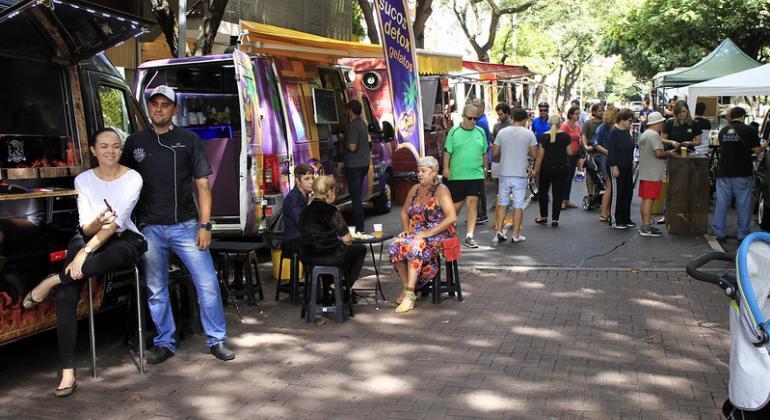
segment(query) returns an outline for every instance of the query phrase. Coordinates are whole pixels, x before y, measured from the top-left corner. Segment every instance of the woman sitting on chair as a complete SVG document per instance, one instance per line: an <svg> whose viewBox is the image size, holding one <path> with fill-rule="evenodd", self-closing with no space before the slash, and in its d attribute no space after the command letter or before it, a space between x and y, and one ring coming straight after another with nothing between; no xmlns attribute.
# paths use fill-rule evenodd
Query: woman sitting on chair
<svg viewBox="0 0 770 420"><path fill-rule="evenodd" d="M443 251L443 241L456 235L456 213L448 188L437 181L438 161L429 155L418 162L418 184L412 187L406 197L411 197L411 204L403 206L400 214L403 231L389 246L390 259L401 279L404 289L397 300L396 313L404 313L413 310L416 298L415 291L436 276L439 270L439 259Z"/></svg>
<svg viewBox="0 0 770 420"><path fill-rule="evenodd" d="M121 137L113 128L105 128L96 133L90 149L98 162L98 166L75 177L74 185L79 194L77 201L79 217L80 231L69 240L64 271L49 276L26 295L23 303L24 309L31 309L46 299L53 286L60 285L56 294L58 326L57 330L62 372L61 381L54 395L61 397L70 396L77 388L74 361L77 333L76 307L79 300L83 284L80 280L133 266L146 248L144 238L129 217L139 197L143 182L141 177L137 172L119 164L122 145Z"/></svg>
<svg viewBox="0 0 770 420"><path fill-rule="evenodd" d="M335 189L336 182L331 176L319 176L313 180L312 188L313 199L303 212L300 218L301 248L301 258L311 264L347 268L346 274L350 286L357 280L363 265L366 252L366 247L360 244L352 244L353 238L340 212L333 204L336 198Z"/></svg>

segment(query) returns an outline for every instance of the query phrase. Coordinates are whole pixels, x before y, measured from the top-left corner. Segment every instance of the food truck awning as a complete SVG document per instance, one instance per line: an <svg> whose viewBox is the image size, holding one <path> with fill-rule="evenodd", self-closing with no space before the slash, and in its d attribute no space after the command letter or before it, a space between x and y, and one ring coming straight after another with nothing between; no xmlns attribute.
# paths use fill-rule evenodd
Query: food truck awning
<svg viewBox="0 0 770 420"><path fill-rule="evenodd" d="M324 61L335 62L341 58L373 58L368 69L377 68L370 65L380 65L384 68L383 54L382 47L378 44L367 44L333 39L276 26L246 21L240 21L241 28L247 32L242 47L246 52L257 53L270 53L274 55L309 58ZM462 56L418 50L418 67L421 74L446 74L462 71Z"/></svg>
<svg viewBox="0 0 770 420"><path fill-rule="evenodd" d="M535 74L529 70L526 66L509 65L492 63L466 60L463 60L463 69L465 73L477 73L480 80L503 80L519 78Z"/></svg>
<svg viewBox="0 0 770 420"><path fill-rule="evenodd" d="M686 86L734 73L754 68L760 66L761 64L745 54L743 51L728 38L727 38L709 54L693 66L680 71L666 72L661 72L653 77L653 88Z"/></svg>

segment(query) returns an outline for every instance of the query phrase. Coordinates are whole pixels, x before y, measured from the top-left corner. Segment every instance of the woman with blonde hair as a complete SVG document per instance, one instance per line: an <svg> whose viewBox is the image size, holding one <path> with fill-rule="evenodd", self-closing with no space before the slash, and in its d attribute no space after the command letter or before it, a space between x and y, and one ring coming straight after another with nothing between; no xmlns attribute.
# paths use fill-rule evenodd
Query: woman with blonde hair
<svg viewBox="0 0 770 420"><path fill-rule="evenodd" d="M678 100L673 107L673 117L667 120L662 128L661 139L667 150L674 150L678 151L680 147L687 147L689 151L694 151L694 146L700 145L701 141L701 131L696 129L695 121L691 117L688 106L686 101Z"/></svg>
<svg viewBox="0 0 770 420"><path fill-rule="evenodd" d="M438 274L439 262L445 240L456 236L456 213L449 190L445 185L438 183L438 162L435 158L428 156L418 161L418 184L411 188L406 197L411 197L410 205L403 205L400 217L403 231L389 246L390 259L402 281L403 290L397 301L399 305L396 309L396 313L405 313L413 309L416 299L415 290L421 287Z"/></svg>
<svg viewBox="0 0 770 420"><path fill-rule="evenodd" d="M611 105L609 105L603 116L603 122L597 128L593 141L595 149L601 154L601 158L597 163L600 169L604 179L605 189L602 199L600 221L609 223L610 219L610 205L613 192L609 167L607 164L607 146L606 142L608 134L615 124L615 118L620 110Z"/></svg>
<svg viewBox="0 0 770 420"><path fill-rule="evenodd" d="M552 220L551 225L556 228L559 224L559 219L566 190L570 165L570 157L574 155L574 151L572 147L572 139L569 134L559 130L561 120L558 114L552 114L548 121L551 128L538 139L540 146L534 167L534 175L539 178L538 197L540 212L540 216L534 220L539 224L548 224L548 192L551 188Z"/></svg>
<svg viewBox="0 0 770 420"><path fill-rule="evenodd" d="M357 279L361 271L366 253L366 249L362 244L352 244L352 236L340 212L333 204L336 198L335 189L336 182L331 176L318 176L313 182L312 188L313 194L313 200L302 213L300 220L300 243L302 259L308 264L334 266L346 268L347 284L351 286Z"/></svg>

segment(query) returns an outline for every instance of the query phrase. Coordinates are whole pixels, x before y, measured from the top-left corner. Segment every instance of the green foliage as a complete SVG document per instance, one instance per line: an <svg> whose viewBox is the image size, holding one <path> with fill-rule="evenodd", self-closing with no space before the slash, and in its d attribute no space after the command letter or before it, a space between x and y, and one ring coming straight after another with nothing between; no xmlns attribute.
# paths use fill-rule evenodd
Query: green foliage
<svg viewBox="0 0 770 420"><path fill-rule="evenodd" d="M729 37L750 56L757 59L767 56L770 45L770 3L766 0L646 0L628 8L619 8L605 20L603 41L599 51L609 56L616 54L622 56L625 68L641 79L648 79L658 72L694 64L716 47L724 38Z"/></svg>
<svg viewBox="0 0 770 420"><path fill-rule="evenodd" d="M351 1L352 5L352 34L354 39L360 42L361 40L365 39L367 35L365 27L363 13L356 0Z"/></svg>
<svg viewBox="0 0 770 420"><path fill-rule="evenodd" d="M603 95L609 102L617 102L638 101L643 99L644 94L647 90L646 86L639 83L631 73L625 70L623 65L622 60L617 60L610 70L606 80L605 91Z"/></svg>

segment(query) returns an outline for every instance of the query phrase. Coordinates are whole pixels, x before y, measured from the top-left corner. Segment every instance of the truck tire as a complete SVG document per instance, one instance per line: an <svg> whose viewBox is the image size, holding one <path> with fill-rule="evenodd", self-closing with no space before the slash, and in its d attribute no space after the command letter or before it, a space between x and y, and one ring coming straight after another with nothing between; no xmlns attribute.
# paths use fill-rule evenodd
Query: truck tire
<svg viewBox="0 0 770 420"><path fill-rule="evenodd" d="M390 175L386 174L382 177L381 189L380 193L376 197L371 200L374 210L378 214L384 214L389 213L392 207L392 188L390 184Z"/></svg>

